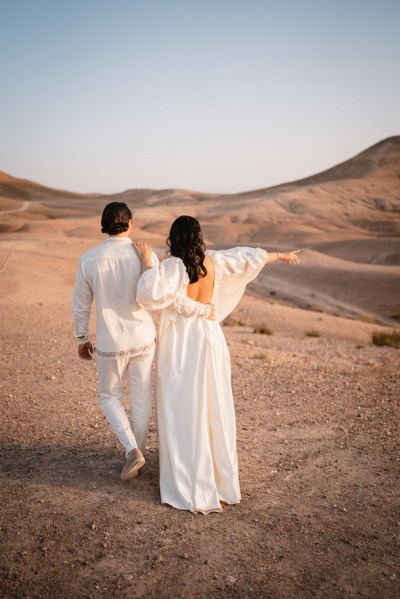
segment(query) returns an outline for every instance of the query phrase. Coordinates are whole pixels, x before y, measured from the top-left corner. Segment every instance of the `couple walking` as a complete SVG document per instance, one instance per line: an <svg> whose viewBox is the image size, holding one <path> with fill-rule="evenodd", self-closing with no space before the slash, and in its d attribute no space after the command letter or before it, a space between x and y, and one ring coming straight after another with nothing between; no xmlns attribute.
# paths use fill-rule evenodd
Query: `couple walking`
<svg viewBox="0 0 400 599"><path fill-rule="evenodd" d="M100 403L111 427L125 449L126 460L121 477L125 481L135 477L145 462L144 453L149 424L152 390L151 380L156 332L150 311L161 310L158 340L156 387L159 448L161 501L176 508L205 513L222 510L221 503L234 504L240 502L234 408L231 385L230 358L220 322L229 315L238 303L248 283L255 278L266 264L280 260L289 264L298 264L298 251L286 253L269 253L259 248L239 247L223 251L205 250L199 221L189 216L181 216L173 222L168 239L169 257L161 262L148 245L131 241L132 213L125 203L113 202L105 207L101 218L102 232L108 235L103 243L85 253L79 260L73 304L75 333L80 358L91 360L94 353L97 361ZM131 404L131 422L122 405L122 382L126 375L129 381ZM96 304L96 348L92 344L87 334L93 298Z"/></svg>

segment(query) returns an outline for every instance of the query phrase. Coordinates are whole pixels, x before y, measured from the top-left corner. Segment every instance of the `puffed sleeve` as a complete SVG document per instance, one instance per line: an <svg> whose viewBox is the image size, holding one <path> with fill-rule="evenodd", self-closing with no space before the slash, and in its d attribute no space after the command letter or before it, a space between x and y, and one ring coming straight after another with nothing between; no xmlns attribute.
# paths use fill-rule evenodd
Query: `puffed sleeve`
<svg viewBox="0 0 400 599"><path fill-rule="evenodd" d="M260 248L240 247L219 251L208 251L207 253L213 261L215 270L215 286L214 300L215 307L216 319L219 323L226 318L235 308L239 302L243 294L248 283L255 279L264 267L268 252Z"/></svg>
<svg viewBox="0 0 400 599"><path fill-rule="evenodd" d="M185 266L180 258L171 257L162 261L159 266L155 266L143 272L138 280L136 301L144 308L148 310L156 310L166 308L175 302L182 294L189 281Z"/></svg>

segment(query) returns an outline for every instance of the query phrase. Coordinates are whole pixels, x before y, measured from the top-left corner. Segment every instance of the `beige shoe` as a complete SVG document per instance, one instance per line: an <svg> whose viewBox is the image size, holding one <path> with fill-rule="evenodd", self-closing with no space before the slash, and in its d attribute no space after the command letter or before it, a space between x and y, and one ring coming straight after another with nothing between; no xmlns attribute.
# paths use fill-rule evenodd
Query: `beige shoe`
<svg viewBox="0 0 400 599"><path fill-rule="evenodd" d="M139 448L135 448L128 453L125 464L121 473L121 478L123 481L127 481L137 476L139 470L145 463L145 459L140 449Z"/></svg>

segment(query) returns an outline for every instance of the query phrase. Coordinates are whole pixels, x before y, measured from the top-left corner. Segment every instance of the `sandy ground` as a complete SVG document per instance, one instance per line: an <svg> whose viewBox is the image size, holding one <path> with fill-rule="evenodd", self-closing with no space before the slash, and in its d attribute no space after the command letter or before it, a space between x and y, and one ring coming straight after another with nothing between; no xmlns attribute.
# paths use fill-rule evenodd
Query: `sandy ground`
<svg viewBox="0 0 400 599"><path fill-rule="evenodd" d="M398 547L399 529L398 494L399 350L371 346L370 336L376 325L322 314L247 295L224 328L231 351L236 408L242 503L206 517L175 510L159 502L157 441L153 414L145 467L138 478L126 484L119 479L124 457L105 421L97 401L95 364L78 361L72 333L71 302L74 262L70 253L79 253L80 241L59 242L60 252L48 257L46 247L58 250L55 240L35 242L25 239L26 247L13 252L3 271L4 291L1 300L2 351L1 518L2 541L0 589L3 597L23 598L188 597L338 597L395 598L400 576ZM253 327L268 324L274 335L253 334Z"/></svg>
<svg viewBox="0 0 400 599"><path fill-rule="evenodd" d="M0 174L0 285L1 503L0 596L9 599L98 599L143 597L315 599L351 598L390 599L400 596L399 427L400 395L400 350L371 345L371 332L398 329L400 313L400 195L398 177L400 138L393 138L346 163L304 182L227 198L176 190L133 190L108 198L59 192ZM78 255L100 241L99 216L103 205L112 199L125 199L135 211L136 237L162 249L170 221L182 212L199 216L209 242L221 245L262 245L268 249L284 249L288 244L302 247L303 265L295 270L282 264L266 267L223 328L231 351L242 501L238 506L226 506L222 514L194 515L160 504L158 484L158 452L154 413L146 453L146 464L138 478L125 484L119 479L124 457L102 414L97 398L96 365L78 360L72 332L71 300ZM254 333L260 327L269 327L273 335Z"/></svg>

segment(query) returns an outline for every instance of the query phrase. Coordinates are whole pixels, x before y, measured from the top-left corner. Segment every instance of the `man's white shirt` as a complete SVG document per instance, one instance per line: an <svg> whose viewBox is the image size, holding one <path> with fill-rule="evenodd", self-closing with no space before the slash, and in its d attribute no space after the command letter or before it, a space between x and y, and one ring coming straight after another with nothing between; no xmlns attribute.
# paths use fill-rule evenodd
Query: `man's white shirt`
<svg viewBox="0 0 400 599"><path fill-rule="evenodd" d="M149 313L136 302L137 285L141 272L141 263L129 237L111 237L106 238L102 244L91 249L80 257L76 279L73 306L75 335L80 344L88 341L88 331L91 307L94 297L96 305L96 352L100 357L115 358L143 353L153 346L156 334L154 323ZM153 265L158 266L159 262L157 256L153 253Z"/></svg>

